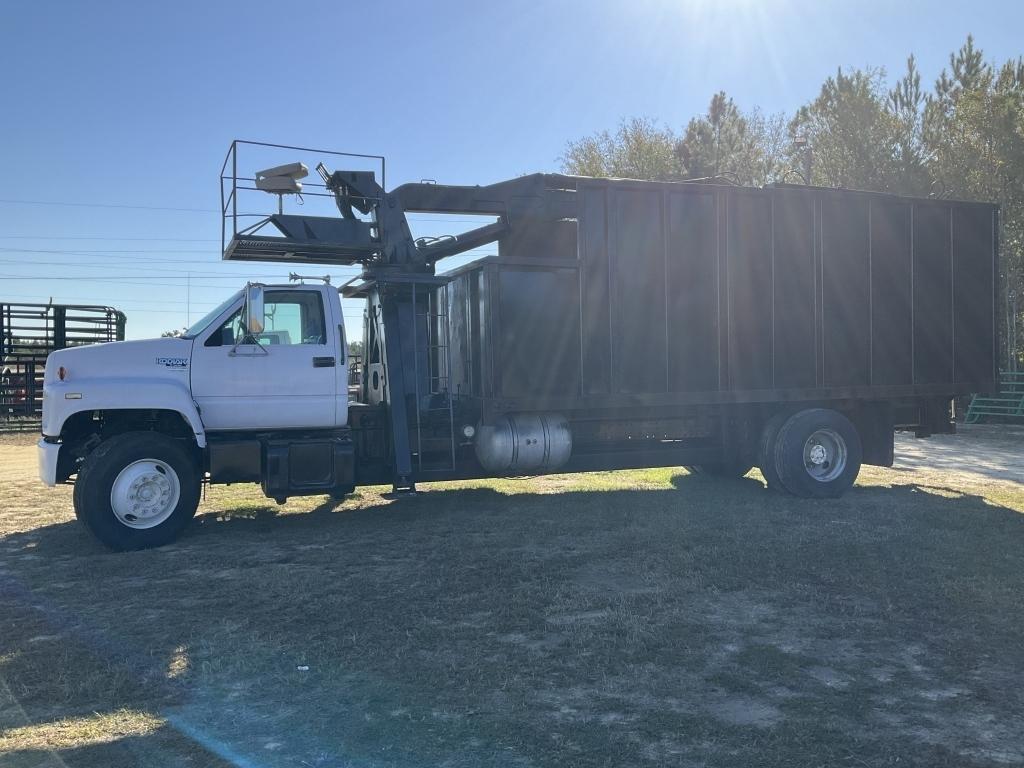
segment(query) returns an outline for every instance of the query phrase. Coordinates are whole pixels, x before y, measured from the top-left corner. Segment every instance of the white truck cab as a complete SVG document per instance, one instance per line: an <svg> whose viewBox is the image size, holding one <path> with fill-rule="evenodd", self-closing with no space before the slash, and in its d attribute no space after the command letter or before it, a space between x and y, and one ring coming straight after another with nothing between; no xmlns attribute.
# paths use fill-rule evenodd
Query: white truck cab
<svg viewBox="0 0 1024 768"><path fill-rule="evenodd" d="M173 539L194 513L204 475L217 482L261 481L267 494L282 501L289 495L315 492L341 494L352 488L351 445L345 429L348 419L348 357L342 310L337 289L327 284L249 285L218 306L177 338L108 343L56 351L48 358L44 380L42 438L39 443L39 471L42 482L52 486L76 474L75 513L107 544L120 549L149 546Z"/></svg>
<svg viewBox="0 0 1024 768"><path fill-rule="evenodd" d="M243 297L240 293L188 330L185 337L192 340L189 374L190 389L206 430L239 430L344 427L347 422L347 357L343 318L337 291L329 285L265 286L263 331L247 334L243 321Z"/></svg>

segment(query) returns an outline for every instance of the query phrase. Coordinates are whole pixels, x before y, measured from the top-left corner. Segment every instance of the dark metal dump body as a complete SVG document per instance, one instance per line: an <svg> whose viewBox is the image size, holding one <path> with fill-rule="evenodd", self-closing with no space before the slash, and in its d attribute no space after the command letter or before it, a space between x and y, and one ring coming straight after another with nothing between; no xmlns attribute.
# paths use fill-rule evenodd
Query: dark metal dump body
<svg viewBox="0 0 1024 768"><path fill-rule="evenodd" d="M993 389L996 377L997 206L818 188L779 186L764 189L558 177L547 177L575 190L577 220L554 222L543 239L514 228L499 244L499 257L480 260L453 272L448 294L451 335L451 382L454 393L483 398L487 408L499 410L579 409L733 402L946 396Z"/></svg>

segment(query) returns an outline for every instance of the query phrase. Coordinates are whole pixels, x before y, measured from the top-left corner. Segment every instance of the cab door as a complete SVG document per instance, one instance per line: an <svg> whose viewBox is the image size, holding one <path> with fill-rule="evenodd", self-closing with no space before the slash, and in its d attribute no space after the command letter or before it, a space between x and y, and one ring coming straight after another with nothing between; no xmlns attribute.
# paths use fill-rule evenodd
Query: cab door
<svg viewBox="0 0 1024 768"><path fill-rule="evenodd" d="M228 430L329 428L337 425L339 407L347 414L345 398L339 399L339 368L344 362L340 354L332 305L324 301L323 289L298 286L294 288L266 288L264 302L265 310L264 331L255 335L247 334L243 327L241 302L221 323L195 339L191 363L191 388L206 430Z"/></svg>

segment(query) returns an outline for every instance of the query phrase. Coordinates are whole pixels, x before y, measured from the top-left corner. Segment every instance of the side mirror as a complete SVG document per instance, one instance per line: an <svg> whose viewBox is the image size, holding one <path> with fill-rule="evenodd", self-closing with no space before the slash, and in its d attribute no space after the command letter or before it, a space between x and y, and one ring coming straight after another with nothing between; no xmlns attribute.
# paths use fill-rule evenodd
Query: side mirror
<svg viewBox="0 0 1024 768"><path fill-rule="evenodd" d="M258 334L264 332L264 288L261 284L249 283L245 286L244 299L244 315L246 330L249 334Z"/></svg>

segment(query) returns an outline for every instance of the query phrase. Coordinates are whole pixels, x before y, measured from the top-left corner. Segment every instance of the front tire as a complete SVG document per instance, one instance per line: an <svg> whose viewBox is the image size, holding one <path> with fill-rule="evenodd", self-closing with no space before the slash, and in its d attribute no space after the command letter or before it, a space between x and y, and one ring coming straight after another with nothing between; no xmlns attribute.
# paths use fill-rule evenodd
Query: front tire
<svg viewBox="0 0 1024 768"><path fill-rule="evenodd" d="M783 486L794 495L807 498L836 498L844 494L852 485L859 473L862 460L862 448L860 438L853 424L842 414L832 409L807 409L792 415L782 426L775 440L774 465Z"/></svg>
<svg viewBox="0 0 1024 768"><path fill-rule="evenodd" d="M200 471L195 457L183 442L155 432L131 432L112 437L96 448L83 462L74 487L74 505L76 516L102 543L118 552L162 546L176 539L192 519L198 506L201 489Z"/></svg>

